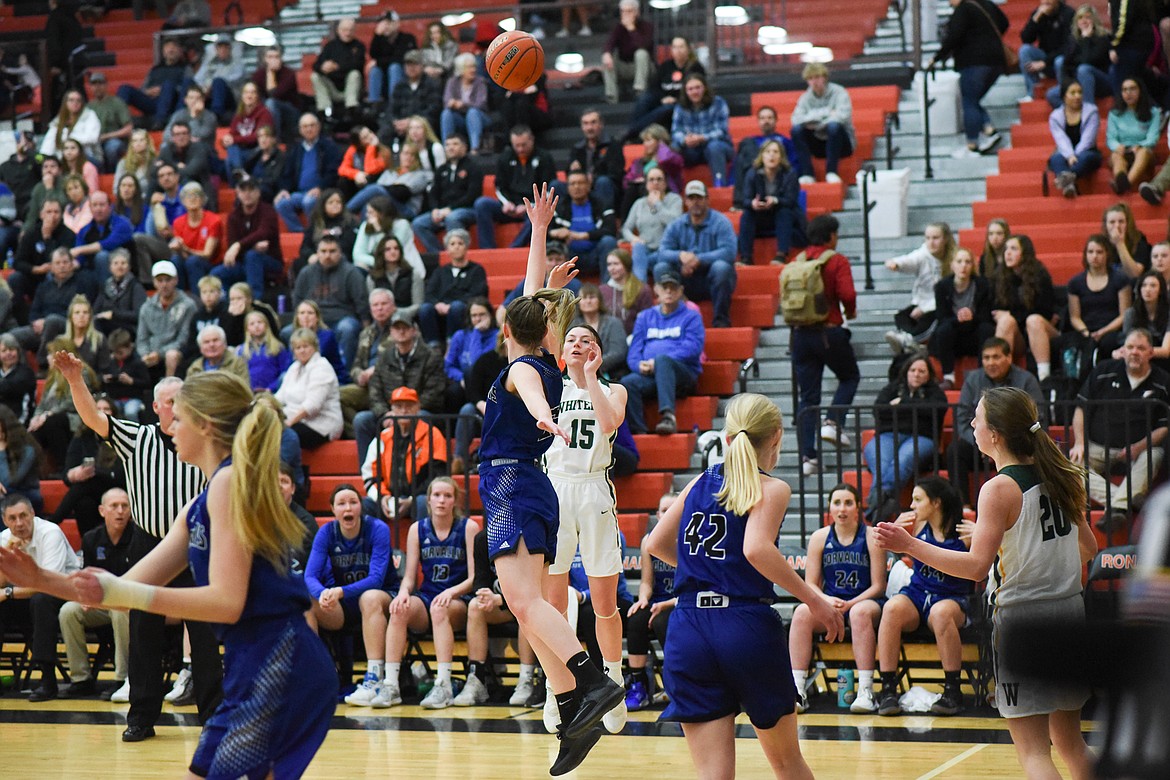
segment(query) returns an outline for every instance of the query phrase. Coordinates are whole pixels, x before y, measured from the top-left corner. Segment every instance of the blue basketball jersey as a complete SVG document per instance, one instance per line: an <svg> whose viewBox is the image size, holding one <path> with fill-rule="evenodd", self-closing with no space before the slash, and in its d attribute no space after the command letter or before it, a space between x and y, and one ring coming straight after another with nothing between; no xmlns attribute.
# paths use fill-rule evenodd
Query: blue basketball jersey
<svg viewBox="0 0 1170 780"><path fill-rule="evenodd" d="M301 615L312 604L303 578L291 575L291 570L279 571L264 557L254 554L244 609L237 623L229 625L211 624L218 638L227 644L239 647L257 640L257 625L270 623L275 629L284 625L275 621ZM203 587L209 585L210 543L210 520L207 508L206 488L193 502L188 511L186 519L189 538L188 547L189 568L197 586ZM232 462L229 457L219 466L220 470Z"/></svg>
<svg viewBox="0 0 1170 780"><path fill-rule="evenodd" d="M911 583L931 594L945 596L964 596L970 594L973 584L968 580L944 573L915 559ZM917 534L918 538L940 548L962 552L966 552L967 548L956 535L941 542L935 539L928 524Z"/></svg>
<svg viewBox="0 0 1170 780"><path fill-rule="evenodd" d="M871 583L870 557L867 545L867 524L860 522L852 543L848 545L842 544L837 536L835 525L830 525L822 556L822 568L824 577L823 592L827 595L845 600L851 599L870 587Z"/></svg>
<svg viewBox="0 0 1170 780"><path fill-rule="evenodd" d="M715 497L724 484L723 464L716 464L703 473L689 491L684 504L679 533L675 594L711 591L727 596L770 601L775 597L772 583L755 569L744 555L744 539L747 517L732 512L718 503Z"/></svg>
<svg viewBox="0 0 1170 780"><path fill-rule="evenodd" d="M332 587L342 587L358 582L369 577L373 558L373 536L375 525L383 522L376 518L363 514L360 534L353 539L347 539L342 532L338 521L334 520L328 523L321 529L321 533L327 533L327 552L331 566ZM398 584L398 574L392 561L386 567L386 572L382 583L375 583L374 587L396 589Z"/></svg>
<svg viewBox="0 0 1170 780"><path fill-rule="evenodd" d="M652 564L653 580L653 593L651 597L651 603L656 603L668 600L675 596L675 586L676 568L650 555L650 560ZM643 576L645 576L645 561L643 561Z"/></svg>
<svg viewBox="0 0 1170 780"><path fill-rule="evenodd" d="M439 538L429 517L419 521L418 527L420 562L423 574L423 582L415 591L421 595L433 598L448 588L465 580L468 574L468 564L465 538L467 518L456 519L450 532L444 540Z"/></svg>
<svg viewBox="0 0 1170 780"><path fill-rule="evenodd" d="M519 396L506 390L506 382L510 369L517 363L524 363L536 369L540 377L554 422L558 418L563 386L561 374L555 357L543 349L539 356L525 355L505 367L490 388L486 402L480 451L481 462L496 459L514 459L524 461L538 461L552 444L553 435L536 427L536 422Z"/></svg>

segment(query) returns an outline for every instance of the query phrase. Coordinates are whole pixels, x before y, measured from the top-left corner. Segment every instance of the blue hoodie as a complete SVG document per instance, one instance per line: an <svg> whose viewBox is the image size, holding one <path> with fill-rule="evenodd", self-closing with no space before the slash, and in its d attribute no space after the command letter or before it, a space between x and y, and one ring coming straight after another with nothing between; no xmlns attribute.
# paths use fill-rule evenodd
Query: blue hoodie
<svg viewBox="0 0 1170 780"><path fill-rule="evenodd" d="M676 311L665 315L659 305L640 312L637 317L626 362L632 372L639 373L639 362L667 355L683 363L698 376L702 369L700 358L705 344L705 330L700 313L687 305L685 301L680 301Z"/></svg>

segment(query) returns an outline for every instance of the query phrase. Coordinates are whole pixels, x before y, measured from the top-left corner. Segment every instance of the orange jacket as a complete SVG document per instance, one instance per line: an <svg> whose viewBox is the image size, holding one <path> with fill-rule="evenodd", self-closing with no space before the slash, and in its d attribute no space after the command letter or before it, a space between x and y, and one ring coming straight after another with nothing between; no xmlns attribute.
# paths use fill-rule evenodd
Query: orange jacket
<svg viewBox="0 0 1170 780"><path fill-rule="evenodd" d="M364 154L364 172L371 182L386 169L386 163L379 152L380 147L376 145L366 147ZM355 147L351 145L345 150L338 174L342 177L353 180L359 171L353 163L356 152Z"/></svg>
<svg viewBox="0 0 1170 780"><path fill-rule="evenodd" d="M399 476L410 482L412 494L421 494L432 477L444 474L449 461L447 441L440 429L419 419L415 424L412 451L406 455L405 464L406 474ZM384 493L393 493L391 486L395 484L391 474L394 461L395 426L382 430L380 437L380 451L372 444L362 468L362 474L368 491L377 484ZM374 477L374 459L379 459L378 476Z"/></svg>

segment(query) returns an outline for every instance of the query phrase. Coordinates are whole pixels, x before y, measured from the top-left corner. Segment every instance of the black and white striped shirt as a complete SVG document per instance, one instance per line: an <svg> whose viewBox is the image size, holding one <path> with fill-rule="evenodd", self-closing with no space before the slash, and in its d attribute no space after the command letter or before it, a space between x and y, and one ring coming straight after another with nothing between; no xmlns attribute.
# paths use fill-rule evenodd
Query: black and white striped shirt
<svg viewBox="0 0 1170 780"><path fill-rule="evenodd" d="M206 482L203 472L197 467L180 461L170 438L162 433L158 424L144 425L130 421L109 417L109 442L125 466L127 488L134 521L145 532L157 538L164 537L181 509L205 488Z"/></svg>

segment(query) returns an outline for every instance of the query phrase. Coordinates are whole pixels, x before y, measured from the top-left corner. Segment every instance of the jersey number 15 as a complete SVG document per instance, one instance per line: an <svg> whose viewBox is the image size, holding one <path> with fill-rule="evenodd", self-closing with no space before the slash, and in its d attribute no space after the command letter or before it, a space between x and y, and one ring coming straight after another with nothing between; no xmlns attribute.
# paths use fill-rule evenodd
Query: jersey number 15
<svg viewBox="0 0 1170 780"><path fill-rule="evenodd" d="M594 428L596 420L587 418L574 418L570 427L570 448L591 449L593 446L595 437Z"/></svg>

